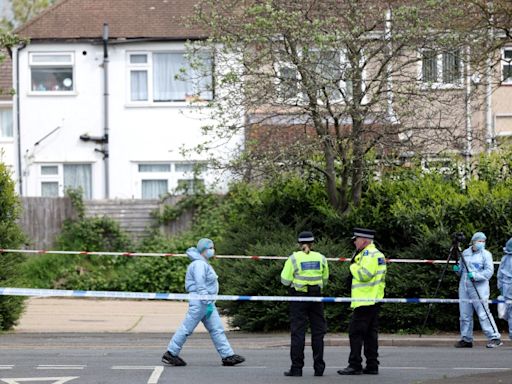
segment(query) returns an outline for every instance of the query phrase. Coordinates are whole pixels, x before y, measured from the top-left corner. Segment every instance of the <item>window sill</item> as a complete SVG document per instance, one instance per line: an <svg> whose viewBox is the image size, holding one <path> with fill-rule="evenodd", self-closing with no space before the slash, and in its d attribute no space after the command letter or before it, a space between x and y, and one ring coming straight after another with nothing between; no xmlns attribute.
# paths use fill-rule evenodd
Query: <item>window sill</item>
<svg viewBox="0 0 512 384"><path fill-rule="evenodd" d="M463 84L455 84L435 83L420 83L420 89L424 91L445 90L461 90L465 87L464 86Z"/></svg>
<svg viewBox="0 0 512 384"><path fill-rule="evenodd" d="M79 94L75 91L30 91L26 94L29 96L42 96L46 97L59 96L76 96Z"/></svg>
<svg viewBox="0 0 512 384"><path fill-rule="evenodd" d="M210 101L198 102L177 101L175 102L157 102L159 103L151 102L129 102L125 103L125 108L162 108L177 107L181 108L185 107L192 108L203 107L207 107Z"/></svg>
<svg viewBox="0 0 512 384"><path fill-rule="evenodd" d="M8 144L10 143L14 143L14 138L12 137L0 137L0 143L4 143Z"/></svg>

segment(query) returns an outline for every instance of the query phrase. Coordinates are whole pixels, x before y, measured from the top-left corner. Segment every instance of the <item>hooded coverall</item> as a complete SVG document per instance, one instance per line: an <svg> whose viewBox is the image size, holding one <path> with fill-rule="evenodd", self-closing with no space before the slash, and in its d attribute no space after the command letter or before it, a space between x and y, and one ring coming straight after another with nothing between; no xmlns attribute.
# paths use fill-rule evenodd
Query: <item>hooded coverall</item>
<svg viewBox="0 0 512 384"><path fill-rule="evenodd" d="M505 300L512 300L512 252L508 252L506 247L504 249L505 253L502 259L499 267L497 276L498 282L497 281L498 288L502 294ZM508 315L506 319L508 321L509 331L509 337L512 341L512 304L507 304L507 313ZM512 239L506 244L508 245Z"/></svg>
<svg viewBox="0 0 512 384"><path fill-rule="evenodd" d="M472 302L459 302L461 339L467 342L473 342L473 309L477 314L482 330L489 340L501 338L491 313L487 302L490 294L489 281L494 272L493 262L491 253L484 249L475 252L471 246L461 253L466 263L459 261L460 270L456 273L460 276L459 289L459 300L477 300ZM472 272L473 275L474 285L468 276L468 272ZM482 300L480 303L475 287Z"/></svg>
<svg viewBox="0 0 512 384"><path fill-rule="evenodd" d="M178 356L184 344L201 320L208 331L216 349L221 357L224 358L235 355L225 334L224 328L222 324L220 316L216 308L208 319L205 317L208 304L214 303L212 301L202 300L190 300L188 311L183 322L172 338L168 345L167 349L173 356ZM197 248L193 247L187 250L187 255L192 262L188 266L185 279L185 288L190 294L207 295L217 295L219 290L218 281L218 277L213 268L202 255L198 252Z"/></svg>

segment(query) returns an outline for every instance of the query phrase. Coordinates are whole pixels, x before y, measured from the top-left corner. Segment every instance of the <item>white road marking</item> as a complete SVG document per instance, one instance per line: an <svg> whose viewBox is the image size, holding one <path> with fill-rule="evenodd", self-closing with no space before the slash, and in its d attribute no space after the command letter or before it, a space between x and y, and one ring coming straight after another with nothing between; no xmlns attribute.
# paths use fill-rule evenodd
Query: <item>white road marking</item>
<svg viewBox="0 0 512 384"><path fill-rule="evenodd" d="M510 368L490 367L465 367L467 368L461 367L455 367L452 369L457 370L512 370L512 368L508 367Z"/></svg>
<svg viewBox="0 0 512 384"><path fill-rule="evenodd" d="M157 384L160 377L164 369L162 366L155 366L153 371L147 383L148 384Z"/></svg>
<svg viewBox="0 0 512 384"><path fill-rule="evenodd" d="M80 377L33 377L29 378L1 378L2 381L7 384L18 384L22 382L34 382L47 381L52 382L49 384L63 384L69 381L79 378Z"/></svg>
<svg viewBox="0 0 512 384"><path fill-rule="evenodd" d="M112 366L112 369L119 370L153 370L153 371L150 377L147 382L147 384L157 384L160 377L163 371L163 366Z"/></svg>
<svg viewBox="0 0 512 384"><path fill-rule="evenodd" d="M15 366L13 365L0 365L0 370L6 370L11 369Z"/></svg>
<svg viewBox="0 0 512 384"><path fill-rule="evenodd" d="M35 369L42 370L80 370L84 369L87 365L38 365Z"/></svg>

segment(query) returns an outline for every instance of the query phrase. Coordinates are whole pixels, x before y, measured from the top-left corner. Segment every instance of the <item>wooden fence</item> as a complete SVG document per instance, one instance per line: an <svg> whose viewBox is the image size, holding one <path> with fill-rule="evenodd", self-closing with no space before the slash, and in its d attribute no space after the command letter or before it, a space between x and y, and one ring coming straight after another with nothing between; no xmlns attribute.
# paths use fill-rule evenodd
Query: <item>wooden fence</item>
<svg viewBox="0 0 512 384"><path fill-rule="evenodd" d="M120 226L133 240L137 241L148 235L150 229L159 230L163 235L171 236L189 228L192 222L193 212L187 212L175 221L166 225L159 225L153 214L163 210L164 205L174 205L181 197L172 196L163 202L159 200L84 200L86 217L99 217L106 216L118 222ZM61 231L64 220L76 218L77 216L69 198L21 197L23 210L19 222L28 238L26 248L33 249L51 249L57 236Z"/></svg>

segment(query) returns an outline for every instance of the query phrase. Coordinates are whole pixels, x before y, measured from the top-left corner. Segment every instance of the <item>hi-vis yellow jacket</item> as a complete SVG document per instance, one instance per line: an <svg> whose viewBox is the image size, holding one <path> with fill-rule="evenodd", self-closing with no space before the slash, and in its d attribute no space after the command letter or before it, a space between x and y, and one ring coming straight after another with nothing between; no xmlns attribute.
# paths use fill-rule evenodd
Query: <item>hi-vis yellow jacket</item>
<svg viewBox="0 0 512 384"><path fill-rule="evenodd" d="M350 266L350 271L352 275L351 296L354 299L381 299L384 297L386 266L384 255L371 243L362 250L355 256L354 261ZM366 306L375 304L375 301L352 301L351 308L356 308L360 306Z"/></svg>
<svg viewBox="0 0 512 384"><path fill-rule="evenodd" d="M329 271L326 257L317 252L311 251L307 253L300 251L298 252L294 252L286 261L283 269L281 273L281 281L284 285L293 287L296 290L302 292L307 292L307 285L317 285L322 288L327 282L329 277Z"/></svg>

